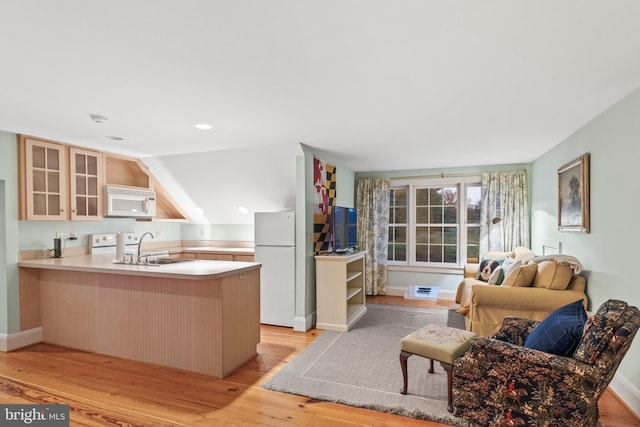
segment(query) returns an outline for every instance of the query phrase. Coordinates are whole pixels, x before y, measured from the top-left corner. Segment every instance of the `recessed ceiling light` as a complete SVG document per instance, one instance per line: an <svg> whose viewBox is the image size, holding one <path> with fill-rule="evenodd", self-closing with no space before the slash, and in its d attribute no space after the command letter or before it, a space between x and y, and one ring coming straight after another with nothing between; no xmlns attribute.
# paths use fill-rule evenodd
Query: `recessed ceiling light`
<svg viewBox="0 0 640 427"><path fill-rule="evenodd" d="M204 214L204 210L201 208L197 206L195 206L194 209L195 212L200 215Z"/></svg>
<svg viewBox="0 0 640 427"><path fill-rule="evenodd" d="M246 207L242 206L239 206L238 209L241 214L246 215L250 212L249 211Z"/></svg>
<svg viewBox="0 0 640 427"><path fill-rule="evenodd" d="M123 141L123 138L122 137L114 136L106 136L107 139L114 141Z"/></svg>
<svg viewBox="0 0 640 427"><path fill-rule="evenodd" d="M194 126L198 129L204 130L208 130L212 129L212 126L208 124L200 123L201 124L197 124Z"/></svg>

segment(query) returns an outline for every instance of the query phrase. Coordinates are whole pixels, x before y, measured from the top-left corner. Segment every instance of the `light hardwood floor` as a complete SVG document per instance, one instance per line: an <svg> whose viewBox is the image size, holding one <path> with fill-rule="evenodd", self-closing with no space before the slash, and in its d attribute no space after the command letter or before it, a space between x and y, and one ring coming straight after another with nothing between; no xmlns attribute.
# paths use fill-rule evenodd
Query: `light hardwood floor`
<svg viewBox="0 0 640 427"><path fill-rule="evenodd" d="M71 408L71 426L121 425L126 426L256 426L440 426L438 424L315 400L309 398L264 390L259 385L267 381L310 343L322 332L314 329L306 333L294 332L290 329L262 325L258 356L224 380L184 371L41 344L10 353L0 352L0 403L69 403ZM640 426L640 421L630 414L611 392L601 399L602 422L607 426ZM368 302L406 304L401 297L374 297ZM437 306L448 308L452 303L440 301ZM406 305L422 305L407 301Z"/></svg>

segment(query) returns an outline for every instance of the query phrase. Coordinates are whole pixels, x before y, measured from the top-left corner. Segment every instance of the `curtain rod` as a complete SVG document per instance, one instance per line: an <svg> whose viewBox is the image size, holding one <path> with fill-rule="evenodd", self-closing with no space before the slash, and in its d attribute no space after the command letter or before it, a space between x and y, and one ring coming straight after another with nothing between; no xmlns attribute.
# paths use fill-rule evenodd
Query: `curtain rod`
<svg viewBox="0 0 640 427"><path fill-rule="evenodd" d="M412 176L401 176L389 177L389 179L421 179L444 178L459 178L475 176L480 176L484 173L514 172L522 171L526 171L526 169L515 169L517 170L499 171L494 171L490 172L484 171L468 172L450 173L446 173L442 172L438 174L432 174Z"/></svg>
<svg viewBox="0 0 640 427"><path fill-rule="evenodd" d="M460 173L445 173L424 175L412 176L404 176L390 177L390 179L417 179L440 178L454 178L461 177L480 176L484 172L462 172Z"/></svg>

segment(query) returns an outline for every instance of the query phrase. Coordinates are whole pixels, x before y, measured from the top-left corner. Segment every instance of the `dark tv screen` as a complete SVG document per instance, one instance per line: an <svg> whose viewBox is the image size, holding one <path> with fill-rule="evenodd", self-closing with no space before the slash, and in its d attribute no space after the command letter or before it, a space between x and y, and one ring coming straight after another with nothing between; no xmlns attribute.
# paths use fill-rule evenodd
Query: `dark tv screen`
<svg viewBox="0 0 640 427"><path fill-rule="evenodd" d="M343 252L357 247L357 212L355 208L351 208L336 206L333 212L333 246L335 252Z"/></svg>

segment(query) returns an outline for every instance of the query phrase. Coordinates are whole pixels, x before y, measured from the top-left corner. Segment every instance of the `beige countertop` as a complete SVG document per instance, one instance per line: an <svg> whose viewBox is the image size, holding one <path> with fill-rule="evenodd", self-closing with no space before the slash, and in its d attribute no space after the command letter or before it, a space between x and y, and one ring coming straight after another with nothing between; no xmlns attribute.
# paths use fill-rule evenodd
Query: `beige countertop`
<svg viewBox="0 0 640 427"><path fill-rule="evenodd" d="M153 277L174 278L194 280L214 279L260 268L261 264L253 262L198 260L191 260L179 263L153 266L143 265L113 264L113 254L108 255L81 255L58 258L21 260L18 267L102 273Z"/></svg>

